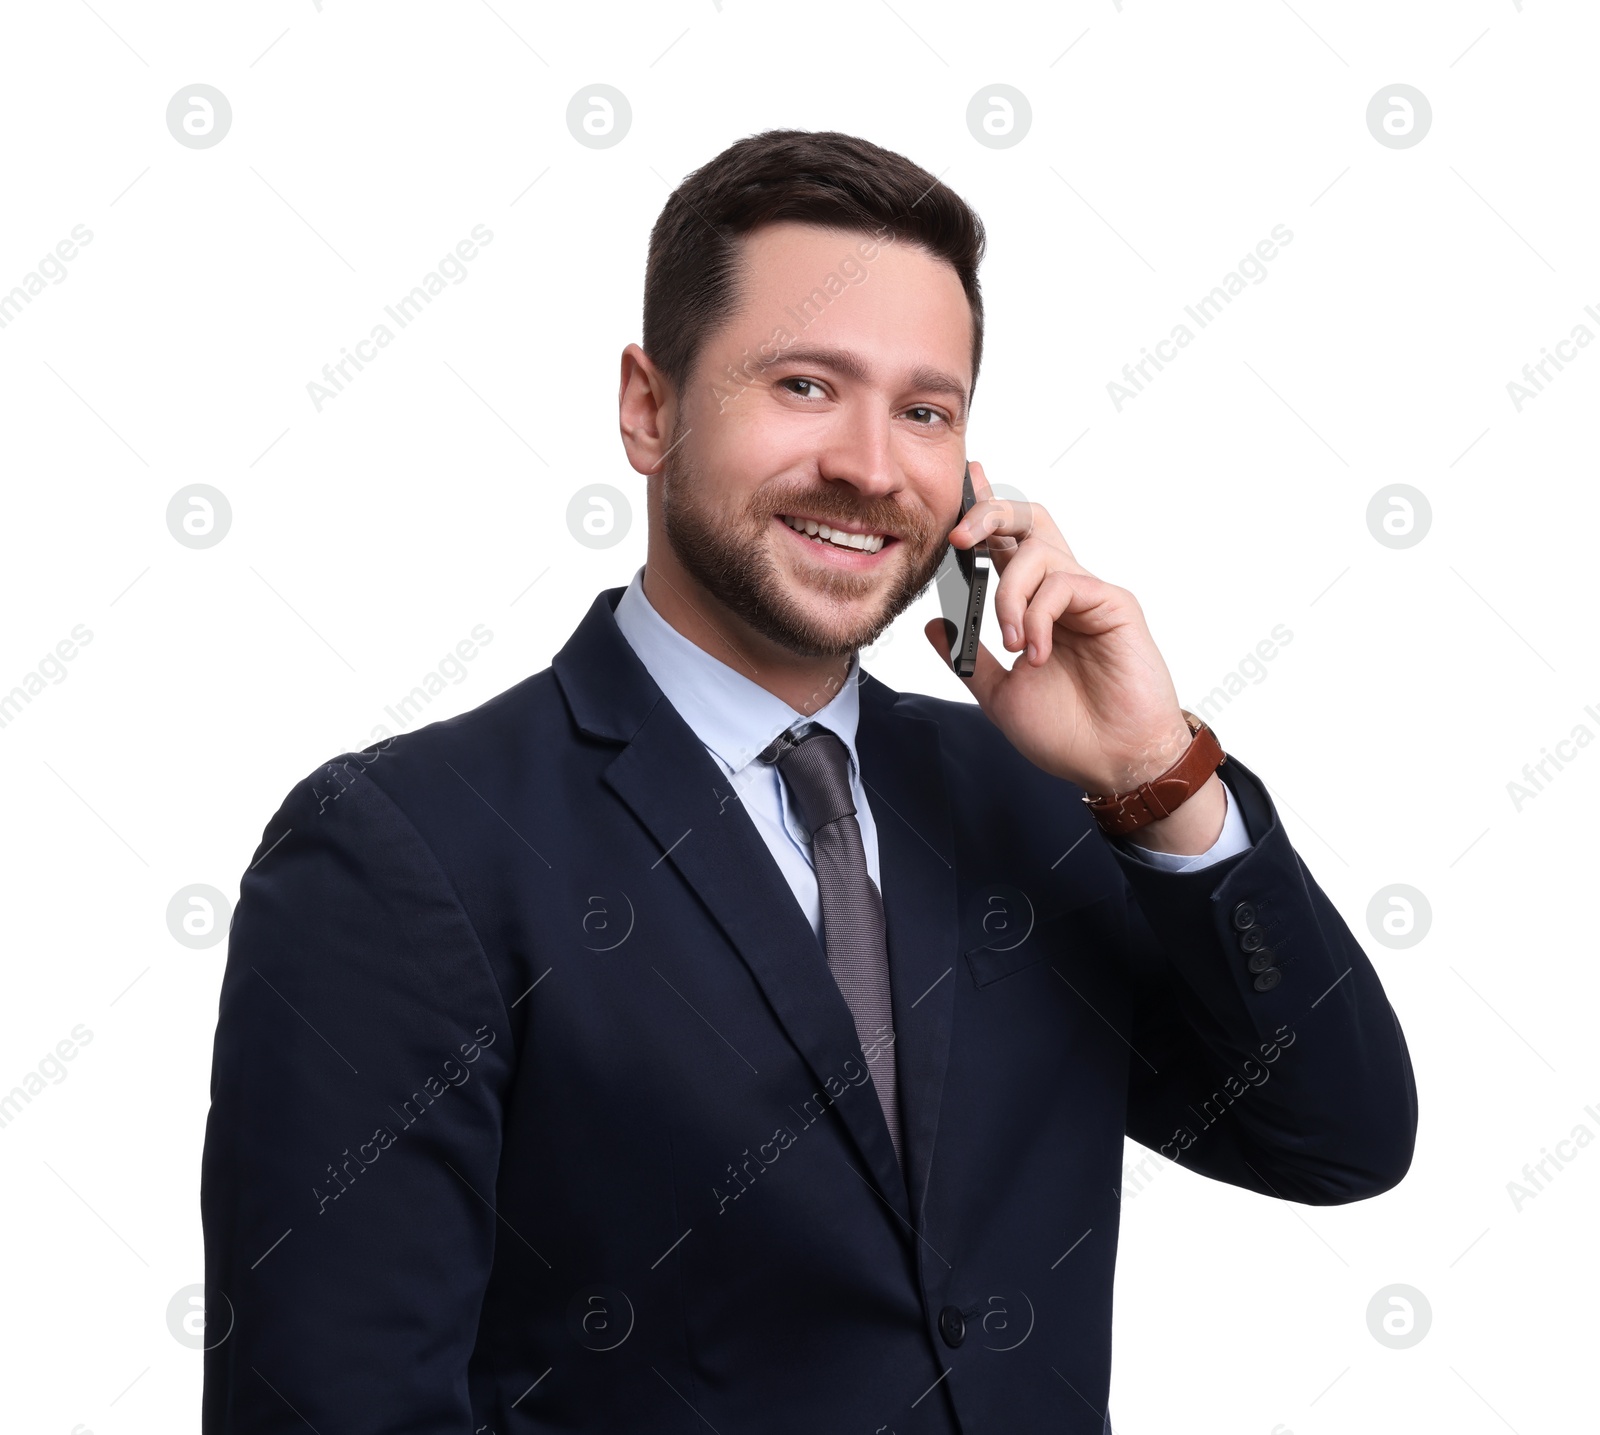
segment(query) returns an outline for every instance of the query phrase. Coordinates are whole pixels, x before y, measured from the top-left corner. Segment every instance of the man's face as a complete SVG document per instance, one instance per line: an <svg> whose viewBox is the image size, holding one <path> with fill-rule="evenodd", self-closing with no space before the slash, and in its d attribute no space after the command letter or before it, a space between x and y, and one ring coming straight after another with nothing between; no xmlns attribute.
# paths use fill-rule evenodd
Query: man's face
<svg viewBox="0 0 1600 1435"><path fill-rule="evenodd" d="M703 344L691 382L676 404L672 447L661 468L665 531L677 560L714 598L770 640L803 657L843 656L873 641L934 577L959 511L971 373L971 314L954 268L906 242L877 242L872 236L783 221L745 237L737 312Z"/></svg>

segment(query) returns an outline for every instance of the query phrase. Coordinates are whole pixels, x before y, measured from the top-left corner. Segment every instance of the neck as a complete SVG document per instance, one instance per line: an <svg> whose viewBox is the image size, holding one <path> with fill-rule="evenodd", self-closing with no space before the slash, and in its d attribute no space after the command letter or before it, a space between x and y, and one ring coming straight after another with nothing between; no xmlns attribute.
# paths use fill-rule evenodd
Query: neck
<svg viewBox="0 0 1600 1435"><path fill-rule="evenodd" d="M693 644L808 717L832 700L848 677L850 657L806 658L773 642L716 601L677 563L675 555L651 553L647 560L643 580L645 595L654 609L671 626Z"/></svg>

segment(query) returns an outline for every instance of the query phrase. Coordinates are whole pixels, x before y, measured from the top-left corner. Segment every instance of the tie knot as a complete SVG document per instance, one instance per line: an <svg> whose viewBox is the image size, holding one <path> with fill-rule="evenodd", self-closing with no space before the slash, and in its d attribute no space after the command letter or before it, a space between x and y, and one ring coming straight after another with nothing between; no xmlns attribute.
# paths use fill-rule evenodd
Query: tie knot
<svg viewBox="0 0 1600 1435"><path fill-rule="evenodd" d="M818 727L797 739L786 733L762 755L764 761L775 762L789 786L808 829L813 833L855 812L848 771L849 751L839 737L826 728Z"/></svg>

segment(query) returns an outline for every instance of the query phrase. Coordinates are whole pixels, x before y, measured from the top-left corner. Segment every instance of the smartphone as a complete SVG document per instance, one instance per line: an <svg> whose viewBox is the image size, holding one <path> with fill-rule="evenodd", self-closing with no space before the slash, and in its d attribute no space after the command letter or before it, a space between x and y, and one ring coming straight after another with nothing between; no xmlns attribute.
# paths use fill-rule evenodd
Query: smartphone
<svg viewBox="0 0 1600 1435"><path fill-rule="evenodd" d="M950 544L935 580L943 616L951 666L958 676L971 677L975 671L980 627L991 571L991 561L986 542L981 542L968 549L958 549ZM963 495L960 516L964 517L976 501L968 466L963 475Z"/></svg>

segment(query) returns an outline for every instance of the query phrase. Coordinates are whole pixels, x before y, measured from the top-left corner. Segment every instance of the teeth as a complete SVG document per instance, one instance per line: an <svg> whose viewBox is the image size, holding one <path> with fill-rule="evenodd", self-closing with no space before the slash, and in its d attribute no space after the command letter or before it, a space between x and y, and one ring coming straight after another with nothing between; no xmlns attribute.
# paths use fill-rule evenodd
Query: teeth
<svg viewBox="0 0 1600 1435"><path fill-rule="evenodd" d="M786 515L780 515L785 523L797 531L832 544L853 549L871 554L880 551L884 541L884 535L853 533L833 529L814 520L790 518Z"/></svg>

